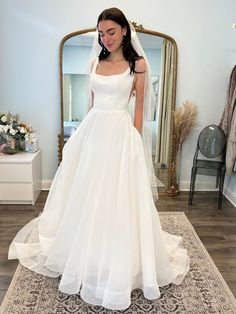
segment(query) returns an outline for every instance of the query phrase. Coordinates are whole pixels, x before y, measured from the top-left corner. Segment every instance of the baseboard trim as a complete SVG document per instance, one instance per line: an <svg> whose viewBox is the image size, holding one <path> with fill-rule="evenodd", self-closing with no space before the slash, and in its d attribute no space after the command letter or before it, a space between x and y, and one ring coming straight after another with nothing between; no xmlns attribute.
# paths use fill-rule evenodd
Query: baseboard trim
<svg viewBox="0 0 236 314"><path fill-rule="evenodd" d="M49 190L51 186L52 182L52 180L42 180L42 190Z"/></svg>
<svg viewBox="0 0 236 314"><path fill-rule="evenodd" d="M218 188L215 188L213 183L212 182L208 182L200 183L196 182L195 189L195 191L218 191ZM230 191L225 188L224 191L224 195L235 208L236 206L236 196ZM180 191L189 191L190 182L188 181L182 181L180 185ZM42 180L42 190L49 190L52 183L52 180Z"/></svg>
<svg viewBox="0 0 236 314"><path fill-rule="evenodd" d="M224 192L224 196L230 201L232 205L236 208L236 196L230 191L225 189Z"/></svg>
<svg viewBox="0 0 236 314"><path fill-rule="evenodd" d="M214 183L210 182L196 182L195 185L195 191L219 191L217 190L219 189L214 187ZM236 195L235 195L225 187L223 193L224 195L235 208L236 208ZM180 191L189 191L190 183L189 181L182 181L180 184Z"/></svg>
<svg viewBox="0 0 236 314"><path fill-rule="evenodd" d="M195 191L217 191L218 189L214 187L214 183L210 182L196 182L195 185ZM190 186L190 182L188 181L181 181L180 186L180 191L189 191Z"/></svg>

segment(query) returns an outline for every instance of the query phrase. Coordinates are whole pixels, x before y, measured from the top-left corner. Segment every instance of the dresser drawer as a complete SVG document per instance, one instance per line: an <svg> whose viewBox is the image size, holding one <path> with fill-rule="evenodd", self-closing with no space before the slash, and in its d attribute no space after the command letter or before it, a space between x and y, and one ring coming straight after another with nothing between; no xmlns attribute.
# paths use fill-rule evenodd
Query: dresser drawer
<svg viewBox="0 0 236 314"><path fill-rule="evenodd" d="M9 201L28 201L32 200L32 184L30 183L0 183L0 202Z"/></svg>
<svg viewBox="0 0 236 314"><path fill-rule="evenodd" d="M31 164L25 163L18 164L14 163L0 163L0 182L13 182L11 181L18 182L32 182L32 175Z"/></svg>

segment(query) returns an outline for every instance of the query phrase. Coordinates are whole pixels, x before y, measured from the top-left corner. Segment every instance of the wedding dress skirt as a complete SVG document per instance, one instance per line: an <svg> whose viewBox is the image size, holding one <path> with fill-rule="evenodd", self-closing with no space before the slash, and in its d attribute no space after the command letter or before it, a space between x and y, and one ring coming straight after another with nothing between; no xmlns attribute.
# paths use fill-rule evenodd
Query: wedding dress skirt
<svg viewBox="0 0 236 314"><path fill-rule="evenodd" d="M79 293L82 299L91 304L100 305L113 310L123 310L130 305L132 288L142 288L145 298L154 299L160 296L159 287L172 283L179 285L189 269L189 258L185 249L179 246L181 238L167 233L162 230L150 187L141 136L133 124L130 116L126 109L133 81L128 69L124 73L107 77L95 73L96 63L91 75L91 87L94 92L94 106L85 117L79 127L71 136L63 149L63 159L54 177L44 209L41 215L31 221L19 231L9 247L9 259L18 258L22 265L38 273L52 277L57 277L61 275L59 288L63 293L74 294Z"/></svg>

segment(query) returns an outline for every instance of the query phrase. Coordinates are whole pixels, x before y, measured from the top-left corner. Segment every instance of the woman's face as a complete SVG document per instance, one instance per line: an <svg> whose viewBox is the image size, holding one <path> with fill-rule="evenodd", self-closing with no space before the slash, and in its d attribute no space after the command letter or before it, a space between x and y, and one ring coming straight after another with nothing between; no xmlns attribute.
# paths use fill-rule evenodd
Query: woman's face
<svg viewBox="0 0 236 314"><path fill-rule="evenodd" d="M126 29L121 27L119 24L111 20L104 20L99 22L98 27L98 31L102 42L109 52L112 52L120 48L120 47L122 43L123 35L127 34L126 33Z"/></svg>

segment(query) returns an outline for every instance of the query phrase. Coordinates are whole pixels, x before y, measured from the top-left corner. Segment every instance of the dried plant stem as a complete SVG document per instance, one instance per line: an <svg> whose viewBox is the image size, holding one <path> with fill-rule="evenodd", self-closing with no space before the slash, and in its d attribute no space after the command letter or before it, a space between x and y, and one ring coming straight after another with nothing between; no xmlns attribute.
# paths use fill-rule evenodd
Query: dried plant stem
<svg viewBox="0 0 236 314"><path fill-rule="evenodd" d="M177 176L179 182L180 172L180 163L182 148L182 144L193 129L196 123L197 113L197 109L196 105L191 102L187 100L182 104L184 105L181 106L176 108L174 112L174 133L176 137L176 148L175 146L176 160Z"/></svg>
<svg viewBox="0 0 236 314"><path fill-rule="evenodd" d="M181 106L176 108L174 112L174 129L176 137L177 144L177 148L179 146L181 147L184 141L195 126L197 114L197 109L196 105L191 102L187 100L182 104L184 105Z"/></svg>

